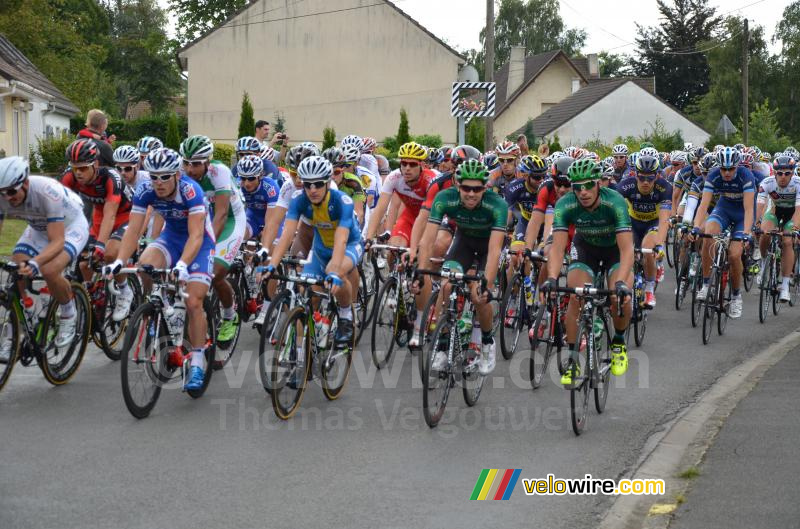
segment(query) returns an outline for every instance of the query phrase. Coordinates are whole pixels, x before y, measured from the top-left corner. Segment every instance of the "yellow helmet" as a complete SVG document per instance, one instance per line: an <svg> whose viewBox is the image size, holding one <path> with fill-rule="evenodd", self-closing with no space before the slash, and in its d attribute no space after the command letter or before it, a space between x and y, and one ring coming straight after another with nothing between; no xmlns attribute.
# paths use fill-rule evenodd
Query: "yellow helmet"
<svg viewBox="0 0 800 529"><path fill-rule="evenodd" d="M421 145L415 142L410 142L401 146L398 153L398 157L401 159L412 159L420 161L425 161L427 158L427 149Z"/></svg>

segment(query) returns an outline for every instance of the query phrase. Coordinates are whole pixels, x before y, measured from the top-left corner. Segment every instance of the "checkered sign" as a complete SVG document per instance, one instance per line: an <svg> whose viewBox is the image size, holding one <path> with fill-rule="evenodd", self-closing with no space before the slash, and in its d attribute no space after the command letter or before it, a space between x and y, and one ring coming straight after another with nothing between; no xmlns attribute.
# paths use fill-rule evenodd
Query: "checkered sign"
<svg viewBox="0 0 800 529"><path fill-rule="evenodd" d="M495 113L496 82L455 82L453 85L451 103L451 115L455 117L493 117Z"/></svg>

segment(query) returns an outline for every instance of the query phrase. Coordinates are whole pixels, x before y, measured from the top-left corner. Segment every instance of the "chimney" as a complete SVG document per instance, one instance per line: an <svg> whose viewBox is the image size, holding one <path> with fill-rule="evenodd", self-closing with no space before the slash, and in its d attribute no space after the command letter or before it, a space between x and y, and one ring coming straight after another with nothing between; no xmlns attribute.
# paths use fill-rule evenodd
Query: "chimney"
<svg viewBox="0 0 800 529"><path fill-rule="evenodd" d="M515 46L511 48L510 54L509 67L507 86L506 100L508 100L511 96L523 83L525 74L525 46Z"/></svg>
<svg viewBox="0 0 800 529"><path fill-rule="evenodd" d="M588 62L589 77L595 79L600 77L599 70L599 63L597 54L588 54L587 58Z"/></svg>

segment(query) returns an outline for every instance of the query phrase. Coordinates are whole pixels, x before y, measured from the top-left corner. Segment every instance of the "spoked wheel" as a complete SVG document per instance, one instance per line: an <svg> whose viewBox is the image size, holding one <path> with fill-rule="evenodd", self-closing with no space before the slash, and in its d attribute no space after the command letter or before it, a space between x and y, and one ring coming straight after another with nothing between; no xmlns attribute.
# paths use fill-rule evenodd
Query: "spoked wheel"
<svg viewBox="0 0 800 529"><path fill-rule="evenodd" d="M286 317L282 324L274 347L269 349L269 365L267 374L270 378L271 396L274 411L279 419L286 420L292 417L299 407L307 385L307 381L311 366L311 355L310 338L306 324L306 314L303 307L295 307Z"/></svg>
<svg viewBox="0 0 800 529"><path fill-rule="evenodd" d="M139 306L133 313L129 320L125 336L121 357L121 381L123 397L127 408L134 417L141 419L148 416L158 400L162 387L176 376L176 368L171 366L168 361L171 348L167 326L160 312L155 309L152 303L147 302Z"/></svg>
<svg viewBox="0 0 800 529"><path fill-rule="evenodd" d="M93 335L106 356L112 361L116 361L120 359L124 343L125 335L129 317L117 322L112 317L117 298L106 288L106 300L102 307L95 310L97 317L96 328L93 324ZM134 295L130 310L130 314L142 303L143 295L141 286L136 275L126 274L128 285Z"/></svg>
<svg viewBox="0 0 800 529"><path fill-rule="evenodd" d="M547 303L542 303L538 308L532 329L534 334L530 340L531 348L531 357L529 365L529 371L532 389L538 389L541 385L542 381L548 370L550 360L555 346L554 339L555 323L550 312L549 312Z"/></svg>
<svg viewBox="0 0 800 529"><path fill-rule="evenodd" d="M702 303L703 322L702 333L703 344L709 344L718 308L718 301L717 299L719 287L718 270L712 269L706 298Z"/></svg>
<svg viewBox="0 0 800 529"><path fill-rule="evenodd" d="M770 296L770 292L772 285L772 258L769 254L765 260L765 265L761 273L761 283L759 286L759 321L763 324L766 320L769 312Z"/></svg>
<svg viewBox="0 0 800 529"><path fill-rule="evenodd" d="M16 363L19 349L20 325L19 314L9 302L0 304L0 391L2 389L10 377L12 371Z"/></svg>
<svg viewBox="0 0 800 529"><path fill-rule="evenodd" d="M689 256L687 250L684 254L683 259L679 259L676 263L677 276L675 296L675 309L680 311L683 305L688 292L689 284L689 279L688 275L689 269Z"/></svg>
<svg viewBox="0 0 800 529"><path fill-rule="evenodd" d="M353 304L353 317L355 344L359 343L364 332L369 325L369 307L368 290L362 269L358 267L359 282L357 292L357 298Z"/></svg>
<svg viewBox="0 0 800 529"><path fill-rule="evenodd" d="M218 323L220 327L220 335L223 329L233 326L233 330L229 339L223 340L219 340L219 336L215 333L214 338L217 344L219 351L212 365L213 370L220 370L230 361L236 349L244 321L238 309L235 317L239 320L228 321L224 320L223 315L224 310L220 301L215 292L210 297L210 302L208 306L212 307L215 319ZM234 296L234 307L241 307L246 309L246 303L245 296L238 286L238 278L242 272L236 272L229 279L233 288Z"/></svg>
<svg viewBox="0 0 800 529"><path fill-rule="evenodd" d="M778 280L779 274L779 266L780 266L778 262L774 262L773 265L774 270L772 271L773 283L771 286L771 290L772 308L773 314L777 316L780 311L781 304L779 299L780 293L780 288Z"/></svg>
<svg viewBox="0 0 800 529"><path fill-rule="evenodd" d="M666 259L669 267L673 267L673 263L677 264L678 260L677 258L677 254L674 249L675 235L675 231L673 227L670 227L667 232L667 235L665 243L665 247Z"/></svg>
<svg viewBox="0 0 800 529"><path fill-rule="evenodd" d="M512 358L518 346L520 338L524 331L529 309L526 304L525 295L522 276L517 272L513 277L503 297L499 312L501 320L500 345L503 357L507 360Z"/></svg>
<svg viewBox="0 0 800 529"><path fill-rule="evenodd" d="M634 337L636 346L640 347L643 343L645 335L648 315L648 311L644 309L640 306L638 309L634 308L635 311L637 311L637 315L634 321Z"/></svg>
<svg viewBox="0 0 800 529"><path fill-rule="evenodd" d="M269 306L265 315L264 322L259 328L260 337L259 342L259 371L261 383L267 393L271 393L271 370L272 366L271 359L272 355L270 351L277 343L285 315L289 312L291 300L291 296L289 290L282 290L275 295Z"/></svg>
<svg viewBox="0 0 800 529"><path fill-rule="evenodd" d="M204 352L205 360L205 374L203 384L200 389L192 390L186 390L187 394L193 398L200 398L208 388L214 369L217 347L216 343L218 318L214 310L218 305L208 296L204 300L204 310L207 322L206 340L206 344ZM184 326L184 341L188 344L188 325ZM240 323L239 329L242 327Z"/></svg>
<svg viewBox="0 0 800 529"><path fill-rule="evenodd" d="M60 323L60 304L52 297L46 318L43 323L37 338L42 354L39 364L46 380L54 385L62 385L69 381L77 371L83 359L91 334L91 308L89 302L88 295L82 285L72 282L71 286L76 314L75 336L70 344L60 348L55 346L55 340L57 336Z"/></svg>
<svg viewBox="0 0 800 529"><path fill-rule="evenodd" d="M422 326L420 334L420 343L418 365L419 367L420 379L424 381L425 375L425 370L427 367L427 356L428 348L424 345L429 342L432 334L435 331L437 324L435 309L435 305L439 297L439 293L438 289L434 288L431 293L423 311Z"/></svg>
<svg viewBox="0 0 800 529"><path fill-rule="evenodd" d="M718 292L719 299L718 302L717 331L720 336L723 334L726 327L729 316L728 315L730 305L732 298L732 283L729 272L725 271L721 276L720 286Z"/></svg>
<svg viewBox="0 0 800 529"><path fill-rule="evenodd" d="M593 384L594 394L595 408L598 413L603 413L610 389L611 365L611 338L610 333L611 325L609 322L610 317L608 313L603 313L603 326L602 333L594 336L595 354L597 361L597 368L596 379Z"/></svg>
<svg viewBox="0 0 800 529"><path fill-rule="evenodd" d="M789 305L794 306L798 303L798 296L800 293L800 254L798 254L798 248L795 246L795 264L794 262L793 272L790 283L790 296ZM0 389L2 386L0 383Z"/></svg>
<svg viewBox="0 0 800 529"><path fill-rule="evenodd" d="M586 340L586 348L574 352L573 358L577 365L578 371L573 377L573 386L570 390L571 423L575 435L580 435L586 426L587 413L589 405L589 396L590 388L588 354L589 341L591 338L588 333L593 331L581 324L577 337L576 343L582 343Z"/></svg>
<svg viewBox="0 0 800 529"><path fill-rule="evenodd" d="M425 345L426 366L424 370L423 383L423 412L426 423L432 428L438 425L444 413L452 384L452 375L448 366L440 370L433 367L438 352L448 355L449 348L456 346L458 338L458 333L451 321L449 313L444 314Z"/></svg>
<svg viewBox="0 0 800 529"><path fill-rule="evenodd" d="M695 277L694 280L690 282L689 287L691 291L691 321L692 327L696 328L700 322L703 304L703 302L697 299L698 287L701 286L702 281Z"/></svg>
<svg viewBox="0 0 800 529"><path fill-rule="evenodd" d="M399 283L395 277L389 277L383 284L376 305L375 315L372 324L370 345L373 362L378 369L385 367L392 356L400 321L400 316L398 308L398 293Z"/></svg>
<svg viewBox="0 0 800 529"><path fill-rule="evenodd" d="M348 380L352 361L352 356L355 345L354 341L348 345L336 344L335 339L338 321L337 310L329 312L329 318L331 322L324 348L320 347L318 357L322 388L324 396L329 400L336 400L341 394Z"/></svg>

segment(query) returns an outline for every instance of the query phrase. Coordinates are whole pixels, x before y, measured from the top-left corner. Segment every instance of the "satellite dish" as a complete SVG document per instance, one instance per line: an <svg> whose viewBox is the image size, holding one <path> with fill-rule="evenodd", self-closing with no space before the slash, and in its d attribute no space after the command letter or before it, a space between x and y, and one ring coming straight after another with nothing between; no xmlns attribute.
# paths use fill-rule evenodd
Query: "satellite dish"
<svg viewBox="0 0 800 529"><path fill-rule="evenodd" d="M458 82L479 82L479 75L476 69L472 65L466 64L460 70L458 76Z"/></svg>

